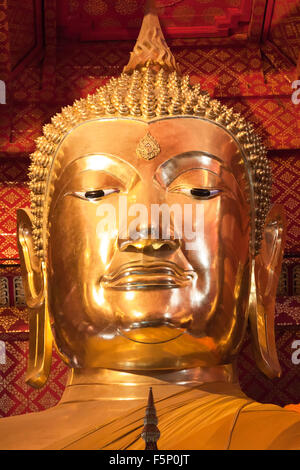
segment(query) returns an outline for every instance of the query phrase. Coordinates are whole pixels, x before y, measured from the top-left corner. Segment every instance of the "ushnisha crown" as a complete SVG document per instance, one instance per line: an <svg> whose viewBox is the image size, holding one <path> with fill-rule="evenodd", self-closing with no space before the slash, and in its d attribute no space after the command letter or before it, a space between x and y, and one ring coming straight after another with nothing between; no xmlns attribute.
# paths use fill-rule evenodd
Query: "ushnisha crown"
<svg viewBox="0 0 300 470"><path fill-rule="evenodd" d="M31 208L33 216L33 235L36 254L43 260L45 253L43 233L43 222L47 217L51 191L47 192L50 170L58 148L65 135L81 123L91 120L112 117L130 117L146 121L169 116L193 116L217 123L233 135L240 146L244 158L248 163L248 170L251 174L254 190L255 243L252 249L253 254L258 254L262 237L262 231L270 204L271 182L270 169L265 149L259 136L255 134L253 126L231 108L226 107L216 100L212 100L206 92L201 90L199 83L192 86L188 75L181 76L173 56L164 39L157 16L151 9L146 15L136 44L128 64L119 78L112 78L107 84L85 99L76 100L73 105L65 107L51 119L51 123L43 126L43 136L36 140L36 151L32 154L29 174L31 195Z"/></svg>

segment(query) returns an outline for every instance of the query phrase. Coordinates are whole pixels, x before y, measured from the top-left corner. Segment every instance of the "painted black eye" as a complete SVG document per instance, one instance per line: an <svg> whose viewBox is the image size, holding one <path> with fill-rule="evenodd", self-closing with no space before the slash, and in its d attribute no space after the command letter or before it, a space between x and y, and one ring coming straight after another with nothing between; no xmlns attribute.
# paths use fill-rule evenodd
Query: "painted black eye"
<svg viewBox="0 0 300 470"><path fill-rule="evenodd" d="M194 188L190 190L190 194L193 196L198 197L207 197L211 196L211 191L206 189L196 188Z"/></svg>
<svg viewBox="0 0 300 470"><path fill-rule="evenodd" d="M85 197L89 199L93 199L100 198L106 195L104 191L100 189L101 190L94 190L88 191L85 193Z"/></svg>
<svg viewBox="0 0 300 470"><path fill-rule="evenodd" d="M180 192L186 195L187 196L192 197L196 199L208 200L213 198L218 195L223 191L219 189L212 189L196 188L176 187L178 188L171 189L170 193L171 192Z"/></svg>
<svg viewBox="0 0 300 470"><path fill-rule="evenodd" d="M82 199L86 201L95 202L101 201L101 199L111 195L115 193L120 193L119 189L115 188L108 188L109 189L88 190L90 191L82 192L78 192L70 193L73 195Z"/></svg>

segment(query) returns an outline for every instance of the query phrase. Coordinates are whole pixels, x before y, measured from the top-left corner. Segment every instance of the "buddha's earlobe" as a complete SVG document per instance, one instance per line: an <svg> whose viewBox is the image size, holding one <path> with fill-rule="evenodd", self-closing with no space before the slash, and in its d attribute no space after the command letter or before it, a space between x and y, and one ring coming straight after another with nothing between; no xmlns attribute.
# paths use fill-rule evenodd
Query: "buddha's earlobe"
<svg viewBox="0 0 300 470"><path fill-rule="evenodd" d="M17 212L17 237L21 268L22 278L26 301L29 308L37 308L43 305L44 301L44 278L42 270L42 262L36 255L34 251L33 233L33 216L28 209L19 209Z"/></svg>
<svg viewBox="0 0 300 470"><path fill-rule="evenodd" d="M272 207L267 216L265 224L260 252L252 262L251 275L251 285L249 301L249 318L254 349L255 358L257 365L262 372L270 378L280 377L281 372L281 368L279 363L276 349L274 325L275 305L276 293L280 274L285 241L285 219L284 212L281 206L276 205Z"/></svg>
<svg viewBox="0 0 300 470"><path fill-rule="evenodd" d="M21 270L25 294L26 302L30 309L29 328L29 356L26 380L28 384L36 388L42 387L46 382L48 378L50 370L52 355L52 336L47 301L47 283L45 265L35 254L32 232L33 223L32 222L33 217L29 210L25 209L19 209L17 213L18 239L18 246L20 258Z"/></svg>

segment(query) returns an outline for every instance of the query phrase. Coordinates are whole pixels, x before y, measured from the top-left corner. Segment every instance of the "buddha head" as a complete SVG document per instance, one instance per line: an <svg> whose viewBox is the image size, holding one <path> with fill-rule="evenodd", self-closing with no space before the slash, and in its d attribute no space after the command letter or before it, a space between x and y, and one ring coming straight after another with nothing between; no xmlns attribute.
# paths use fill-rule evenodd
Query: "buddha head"
<svg viewBox="0 0 300 470"><path fill-rule="evenodd" d="M237 113L211 98L197 84L191 85L188 76L181 76L174 59L163 38L157 17L151 10L145 17L139 37L128 64L119 78L113 78L94 94L62 109L43 130L43 136L38 138L30 169L31 210L18 210L18 241L26 300L31 310L28 382L35 386L43 385L49 372L52 337L63 359L73 368L106 368L127 371L179 370L196 367L208 368L232 363L240 347L249 322L258 366L270 377L279 376L280 368L276 353L273 324L275 296L282 258L284 235L284 218L280 207L270 207L271 176L265 149L252 126Z"/></svg>

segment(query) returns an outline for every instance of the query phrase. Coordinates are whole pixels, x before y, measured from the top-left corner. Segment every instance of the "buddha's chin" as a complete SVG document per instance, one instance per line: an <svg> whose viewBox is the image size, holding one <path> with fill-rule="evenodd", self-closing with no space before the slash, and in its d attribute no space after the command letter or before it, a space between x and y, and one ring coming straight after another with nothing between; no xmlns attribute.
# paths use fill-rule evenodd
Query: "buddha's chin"
<svg viewBox="0 0 300 470"><path fill-rule="evenodd" d="M218 347L213 338L210 338L204 335L200 338L196 338L192 336L185 330L165 325L155 327L153 326L135 328L125 332L120 330L115 334L110 336L109 341L107 337L93 336L86 339L84 346L84 354L77 357L79 366L85 368L102 368L133 371L164 370L178 370L187 368L215 366L220 363L221 358L219 354Z"/></svg>
<svg viewBox="0 0 300 470"><path fill-rule="evenodd" d="M131 341L138 343L147 344L157 344L169 342L174 340L181 336L185 331L184 329L176 327L172 325L162 321L150 321L148 322L142 322L133 324L131 328L126 330L122 329L118 330L119 334L124 337Z"/></svg>

